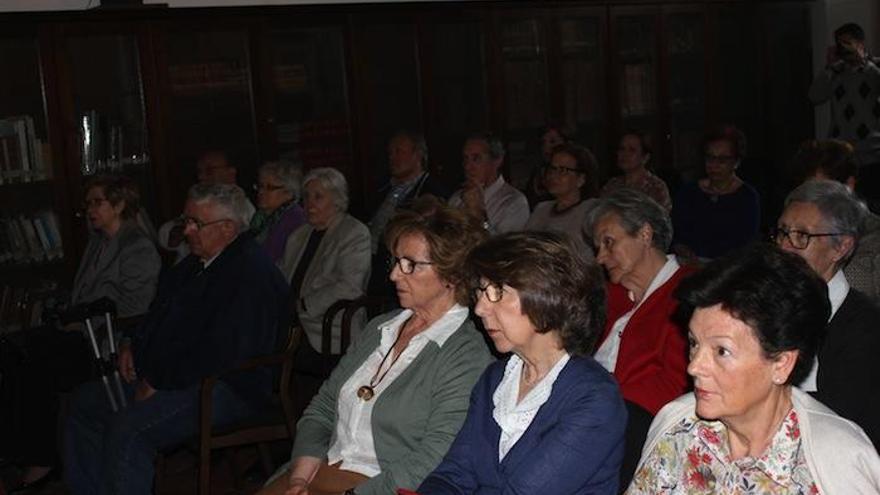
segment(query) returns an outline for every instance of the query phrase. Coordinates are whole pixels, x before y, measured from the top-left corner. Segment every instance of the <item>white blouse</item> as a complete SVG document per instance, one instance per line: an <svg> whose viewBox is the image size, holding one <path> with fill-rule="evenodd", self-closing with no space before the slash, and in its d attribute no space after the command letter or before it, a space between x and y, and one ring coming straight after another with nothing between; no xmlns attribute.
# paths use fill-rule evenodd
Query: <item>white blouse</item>
<svg viewBox="0 0 880 495"><path fill-rule="evenodd" d="M431 340L441 346L467 320L469 309L457 304L426 329L413 337L397 359L393 355L383 359L391 351L400 330L412 314L412 310L404 310L394 318L380 325L381 339L377 348L341 387L337 403L337 419L334 435L327 455L329 464L341 463L340 468L373 477L381 472L375 451L371 420L373 408L383 391L401 375ZM365 401L358 397L357 392L360 387L368 385L374 376L381 377L387 371L383 379L374 386L374 394L371 400Z"/></svg>
<svg viewBox="0 0 880 495"><path fill-rule="evenodd" d="M523 368L523 361L515 353L511 356L505 368L503 378L493 394L493 400L494 406L493 417L501 430L499 445L499 461L503 459L528 428L540 408L550 397L553 385L559 374L571 358L566 352L548 373L526 395L518 404L519 386Z"/></svg>

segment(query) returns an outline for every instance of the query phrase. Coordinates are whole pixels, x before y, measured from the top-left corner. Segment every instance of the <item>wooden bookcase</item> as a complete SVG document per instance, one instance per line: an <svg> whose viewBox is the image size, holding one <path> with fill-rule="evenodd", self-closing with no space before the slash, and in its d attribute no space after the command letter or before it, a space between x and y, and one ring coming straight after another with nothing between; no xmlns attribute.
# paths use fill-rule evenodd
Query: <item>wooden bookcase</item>
<svg viewBox="0 0 880 495"><path fill-rule="evenodd" d="M38 182L0 185L0 217L50 209L57 214L65 255L59 262L0 263L0 286L38 284L46 279L69 285L86 239L85 225L75 214L81 199L85 165L132 174L138 179L149 215L156 225L179 214L187 187L195 180L194 162L199 153L209 147L224 148L239 167L239 183L249 191L261 162L281 157L301 160L306 167L336 166L349 178L353 213L366 218L386 177L386 146L389 135L400 127L423 130L428 138L431 171L454 185L461 180L460 145L467 132L486 129L502 135L508 146L507 175L516 183L539 162L539 131L550 122L574 128L577 140L594 150L606 175L617 173L613 165L618 135L629 126L646 130L654 137L656 170L671 183L698 176L701 166L699 142L706 125L730 121L744 129L752 144L742 172L771 198L784 182L779 172L799 141L813 136L812 108L804 95L812 77L808 1L761 2L712 0L603 2L587 0L376 4L235 8L106 10L0 15L0 68L6 76L0 82L0 118L31 115L37 137L43 141L52 178ZM87 162L82 146L84 117L90 117L102 143Z"/></svg>

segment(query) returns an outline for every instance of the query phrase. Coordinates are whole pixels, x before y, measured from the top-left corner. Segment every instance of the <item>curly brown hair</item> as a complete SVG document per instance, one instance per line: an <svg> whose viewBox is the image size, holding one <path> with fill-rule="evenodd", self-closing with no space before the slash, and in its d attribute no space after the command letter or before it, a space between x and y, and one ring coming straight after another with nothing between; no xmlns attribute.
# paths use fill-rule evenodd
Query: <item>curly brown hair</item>
<svg viewBox="0 0 880 495"><path fill-rule="evenodd" d="M436 201L416 204L411 209L403 210L392 218L385 230L385 243L390 253L395 253L397 245L401 237L409 235L422 236L427 244L429 257L433 267L441 279L455 288L455 299L459 304L467 305L470 301L469 273L466 268L466 259L471 250L487 237L486 231L478 220L458 209L443 205Z"/></svg>

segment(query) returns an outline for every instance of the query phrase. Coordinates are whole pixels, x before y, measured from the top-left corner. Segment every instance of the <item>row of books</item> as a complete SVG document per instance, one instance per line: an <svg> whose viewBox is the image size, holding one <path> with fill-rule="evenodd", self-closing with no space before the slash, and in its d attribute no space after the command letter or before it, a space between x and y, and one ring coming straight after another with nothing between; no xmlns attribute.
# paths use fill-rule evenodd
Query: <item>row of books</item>
<svg viewBox="0 0 880 495"><path fill-rule="evenodd" d="M17 183L45 180L51 178L51 168L49 164L49 144L36 137L33 117L27 116L14 116L0 119L0 184Z"/></svg>
<svg viewBox="0 0 880 495"><path fill-rule="evenodd" d="M30 292L22 287L4 286L0 288L0 334L7 332L11 332L39 325L41 317L42 309L42 304L32 302Z"/></svg>
<svg viewBox="0 0 880 495"><path fill-rule="evenodd" d="M43 210L34 214L0 217L0 264L21 264L47 262L62 258L64 253L57 217L53 211Z"/></svg>

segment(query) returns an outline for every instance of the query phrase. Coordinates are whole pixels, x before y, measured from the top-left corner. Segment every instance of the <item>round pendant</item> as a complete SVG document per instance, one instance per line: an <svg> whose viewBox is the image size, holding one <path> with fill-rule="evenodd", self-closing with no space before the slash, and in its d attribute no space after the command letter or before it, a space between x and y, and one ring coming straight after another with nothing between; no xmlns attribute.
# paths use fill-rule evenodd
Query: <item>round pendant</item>
<svg viewBox="0 0 880 495"><path fill-rule="evenodd" d="M365 385L359 388L357 392L357 396L364 401L368 401L372 399L374 395L374 390L371 386Z"/></svg>

